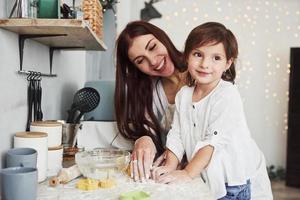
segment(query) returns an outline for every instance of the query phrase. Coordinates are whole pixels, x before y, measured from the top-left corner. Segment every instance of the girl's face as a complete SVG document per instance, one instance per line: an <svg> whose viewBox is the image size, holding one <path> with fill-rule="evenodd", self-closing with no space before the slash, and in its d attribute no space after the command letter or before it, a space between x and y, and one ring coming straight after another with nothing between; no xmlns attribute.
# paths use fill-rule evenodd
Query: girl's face
<svg viewBox="0 0 300 200"><path fill-rule="evenodd" d="M166 77L171 76L174 72L175 67L172 61L169 56L168 52L165 46L156 38L151 34L139 36L134 38L132 43L128 50L128 54L129 58L135 65L140 71L151 76L157 76Z"/></svg>
<svg viewBox="0 0 300 200"><path fill-rule="evenodd" d="M225 51L223 43L214 44L214 41L204 46L198 47L192 50L189 55L188 60L188 70L192 77L198 85L203 85L214 87L218 83L221 78L223 73L231 66L233 59L227 60Z"/></svg>

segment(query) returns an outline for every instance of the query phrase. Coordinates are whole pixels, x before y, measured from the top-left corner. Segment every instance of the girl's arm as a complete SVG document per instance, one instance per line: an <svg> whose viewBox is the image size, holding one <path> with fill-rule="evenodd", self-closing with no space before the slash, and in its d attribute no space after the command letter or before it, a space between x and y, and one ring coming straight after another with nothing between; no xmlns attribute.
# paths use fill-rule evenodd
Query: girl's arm
<svg viewBox="0 0 300 200"><path fill-rule="evenodd" d="M214 149L214 147L210 145L208 145L204 147L198 150L198 151L194 156L192 159L184 169L191 178L197 177L208 165L211 159Z"/></svg>
<svg viewBox="0 0 300 200"><path fill-rule="evenodd" d="M199 176L203 169L205 169L208 165L212 156L214 149L212 146L208 145L204 147L198 150L198 151L194 156L187 166L182 170L174 170L169 173L163 173L158 177L157 177L156 181L160 183L177 183L181 182L188 181L198 176Z"/></svg>
<svg viewBox="0 0 300 200"><path fill-rule="evenodd" d="M176 169L179 163L179 161L175 154L171 151L168 148L166 151L166 158L165 165L170 167L174 169Z"/></svg>

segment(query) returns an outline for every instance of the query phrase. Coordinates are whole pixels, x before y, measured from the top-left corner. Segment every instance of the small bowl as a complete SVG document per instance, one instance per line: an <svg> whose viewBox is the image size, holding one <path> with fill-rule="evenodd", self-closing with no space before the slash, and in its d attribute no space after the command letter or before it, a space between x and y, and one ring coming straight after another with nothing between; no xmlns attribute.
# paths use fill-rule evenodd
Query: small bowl
<svg viewBox="0 0 300 200"><path fill-rule="evenodd" d="M85 151L79 152L75 154L75 161L79 169L83 175L88 178L94 179L101 180L109 178L117 178L118 176L126 174L126 170L129 164L130 160L130 152L118 149L106 148L99 148L89 151Z"/></svg>

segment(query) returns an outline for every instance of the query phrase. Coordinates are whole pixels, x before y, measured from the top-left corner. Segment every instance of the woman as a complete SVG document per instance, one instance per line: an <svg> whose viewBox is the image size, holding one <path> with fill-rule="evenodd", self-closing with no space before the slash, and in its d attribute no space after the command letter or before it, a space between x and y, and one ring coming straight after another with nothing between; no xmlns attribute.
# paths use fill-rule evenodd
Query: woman
<svg viewBox="0 0 300 200"><path fill-rule="evenodd" d="M186 68L182 58L182 53L178 51L164 31L149 23L141 21L136 21L128 24L120 34L116 42L116 78L115 101L116 116L119 132L126 138L135 141L132 156L132 175L135 180L141 180L148 179L150 175L150 169L155 159L164 152L166 134L170 127L170 123L173 118L175 96L181 87L185 84L186 76L184 72ZM156 164L161 161L162 156L157 160Z"/></svg>

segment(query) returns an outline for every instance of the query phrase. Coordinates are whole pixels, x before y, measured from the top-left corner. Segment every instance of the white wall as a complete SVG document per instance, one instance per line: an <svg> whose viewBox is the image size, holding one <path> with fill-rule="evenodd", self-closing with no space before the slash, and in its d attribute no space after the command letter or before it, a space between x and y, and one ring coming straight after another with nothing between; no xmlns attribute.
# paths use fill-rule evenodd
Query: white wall
<svg viewBox="0 0 300 200"><path fill-rule="evenodd" d="M118 1L120 2L116 4L117 8L117 33L120 33L129 21L138 20L140 16L140 12L139 14L140 9L144 6L144 1L142 0L121 0L123 1Z"/></svg>
<svg viewBox="0 0 300 200"><path fill-rule="evenodd" d="M104 51L88 51L86 54L87 79L87 81L92 81L101 79L102 80L114 80L115 78L114 55L114 50L116 34L116 19L115 15L112 10L113 9L108 9L103 15L104 20L103 24L104 28L103 32L104 36L103 40L108 50Z"/></svg>
<svg viewBox="0 0 300 200"><path fill-rule="evenodd" d="M170 37L179 49L183 49L185 39L192 28L202 23L209 21L217 21L223 23L234 32L238 40L240 53L237 68L238 74L237 83L244 101L244 105L250 129L254 138L266 156L267 163L276 165L285 166L286 158L287 116L289 69L289 53L290 47L300 47L300 1L296 0L274 0L270 1L256 0L247 0L243 1L237 0L163 0L153 5L162 14L162 18L149 21L160 27L167 32ZM139 19L139 12L144 6L144 1L140 0L121 0L118 6L118 28L119 33L128 21Z"/></svg>
<svg viewBox="0 0 300 200"><path fill-rule="evenodd" d="M19 68L18 35L2 29L0 29L0 117L0 167L4 167L4 155L7 150L12 147L12 138L14 133L25 130L27 118L27 83L25 75L20 75L16 73ZM72 102L74 93L83 86L86 78L85 55L85 51L57 51L54 53L53 66L53 72L59 77L51 78L43 77L42 82L43 95L42 98L42 108L45 119L65 119L67 110L70 106ZM49 74L49 54L48 47L29 40L25 42L24 57L24 70L34 70ZM0 18L6 17L6 12L5 1L0 0Z"/></svg>

